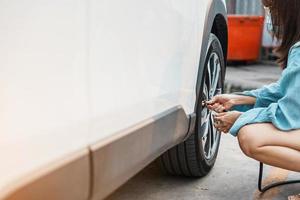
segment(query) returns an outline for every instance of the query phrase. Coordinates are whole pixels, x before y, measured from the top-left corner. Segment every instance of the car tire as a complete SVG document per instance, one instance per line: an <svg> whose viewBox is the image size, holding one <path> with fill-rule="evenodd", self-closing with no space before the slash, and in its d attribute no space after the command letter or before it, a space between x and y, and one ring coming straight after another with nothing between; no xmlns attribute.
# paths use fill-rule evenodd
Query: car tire
<svg viewBox="0 0 300 200"><path fill-rule="evenodd" d="M216 95L222 93L224 85L225 67L225 60L223 55L221 43L214 34L210 34L208 47L205 62L204 74L201 81L200 92L196 108L196 121L195 132L186 140L166 152L159 158L159 162L162 168L169 174L196 177L202 177L208 174L214 165L217 157L221 135L213 126L213 121L212 112L207 109L202 107L202 101L207 100Z"/></svg>

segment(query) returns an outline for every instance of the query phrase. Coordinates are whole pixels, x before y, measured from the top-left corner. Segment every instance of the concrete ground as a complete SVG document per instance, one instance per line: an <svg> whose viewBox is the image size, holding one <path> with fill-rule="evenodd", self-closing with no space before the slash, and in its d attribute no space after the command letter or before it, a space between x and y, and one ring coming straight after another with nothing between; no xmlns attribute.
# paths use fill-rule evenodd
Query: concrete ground
<svg viewBox="0 0 300 200"><path fill-rule="evenodd" d="M300 185L296 184L273 189L261 196L257 189L258 167L258 162L250 159L243 155L238 145L236 138L229 135L223 135L221 143L219 153L215 166L208 176L201 179L195 179L182 177L170 176L163 173L155 162L151 164L143 170L122 187L109 197L107 200L201 200L251 200L266 199L264 200L299 199L296 195L300 193ZM235 90L255 88L277 80L280 74L280 69L273 65L265 65L238 66L228 67L227 72L226 82L228 90ZM265 171L264 182L269 183L274 181L292 179L300 179L300 174L268 166Z"/></svg>
<svg viewBox="0 0 300 200"><path fill-rule="evenodd" d="M255 64L251 65L232 65L227 67L226 74L225 85L226 83L227 92L229 92L233 90L240 90L253 89L261 87L264 85L277 81L281 73L281 69L276 65L275 64L270 62L266 62L266 63Z"/></svg>

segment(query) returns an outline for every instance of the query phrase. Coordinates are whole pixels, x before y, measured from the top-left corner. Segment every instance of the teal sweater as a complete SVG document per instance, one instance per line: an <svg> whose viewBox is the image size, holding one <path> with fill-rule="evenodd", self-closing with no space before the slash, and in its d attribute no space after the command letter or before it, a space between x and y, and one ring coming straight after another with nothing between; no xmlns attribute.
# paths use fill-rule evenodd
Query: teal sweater
<svg viewBox="0 0 300 200"><path fill-rule="evenodd" d="M287 66L283 71L279 80L275 83L268 85L256 90L248 91L241 93L242 95L251 96L256 98L256 103L253 105L236 106L232 109L235 110L242 111L243 113L236 121L229 131L232 135L237 136L240 129L244 126L248 124L259 123L271 123L280 130L285 131L296 129L300 129L300 42L298 42L290 49L288 58L288 62Z"/></svg>

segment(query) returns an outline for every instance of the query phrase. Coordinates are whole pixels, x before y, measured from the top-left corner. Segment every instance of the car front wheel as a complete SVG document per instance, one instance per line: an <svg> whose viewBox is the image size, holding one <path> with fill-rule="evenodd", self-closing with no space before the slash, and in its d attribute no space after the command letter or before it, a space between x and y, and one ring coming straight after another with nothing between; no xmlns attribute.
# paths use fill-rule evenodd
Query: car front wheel
<svg viewBox="0 0 300 200"><path fill-rule="evenodd" d="M211 99L214 96L222 93L224 81L225 67L225 63L221 45L219 40L214 34L210 34L209 43L205 60L205 67L201 83L199 98L196 108L196 125L195 132L185 141L181 143L164 153L159 159L162 166L169 174L199 177L206 176L213 167L217 157L221 135L219 131L214 126L213 112L202 106L202 101Z"/></svg>

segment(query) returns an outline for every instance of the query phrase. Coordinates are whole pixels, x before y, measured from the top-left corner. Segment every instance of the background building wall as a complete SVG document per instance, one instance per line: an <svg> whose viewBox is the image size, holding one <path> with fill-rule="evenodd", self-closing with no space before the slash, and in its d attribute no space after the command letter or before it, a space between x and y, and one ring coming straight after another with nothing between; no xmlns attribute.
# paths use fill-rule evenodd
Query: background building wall
<svg viewBox="0 0 300 200"><path fill-rule="evenodd" d="M228 11L229 14L248 15L263 15L263 8L261 2L261 0L226 0Z"/></svg>

